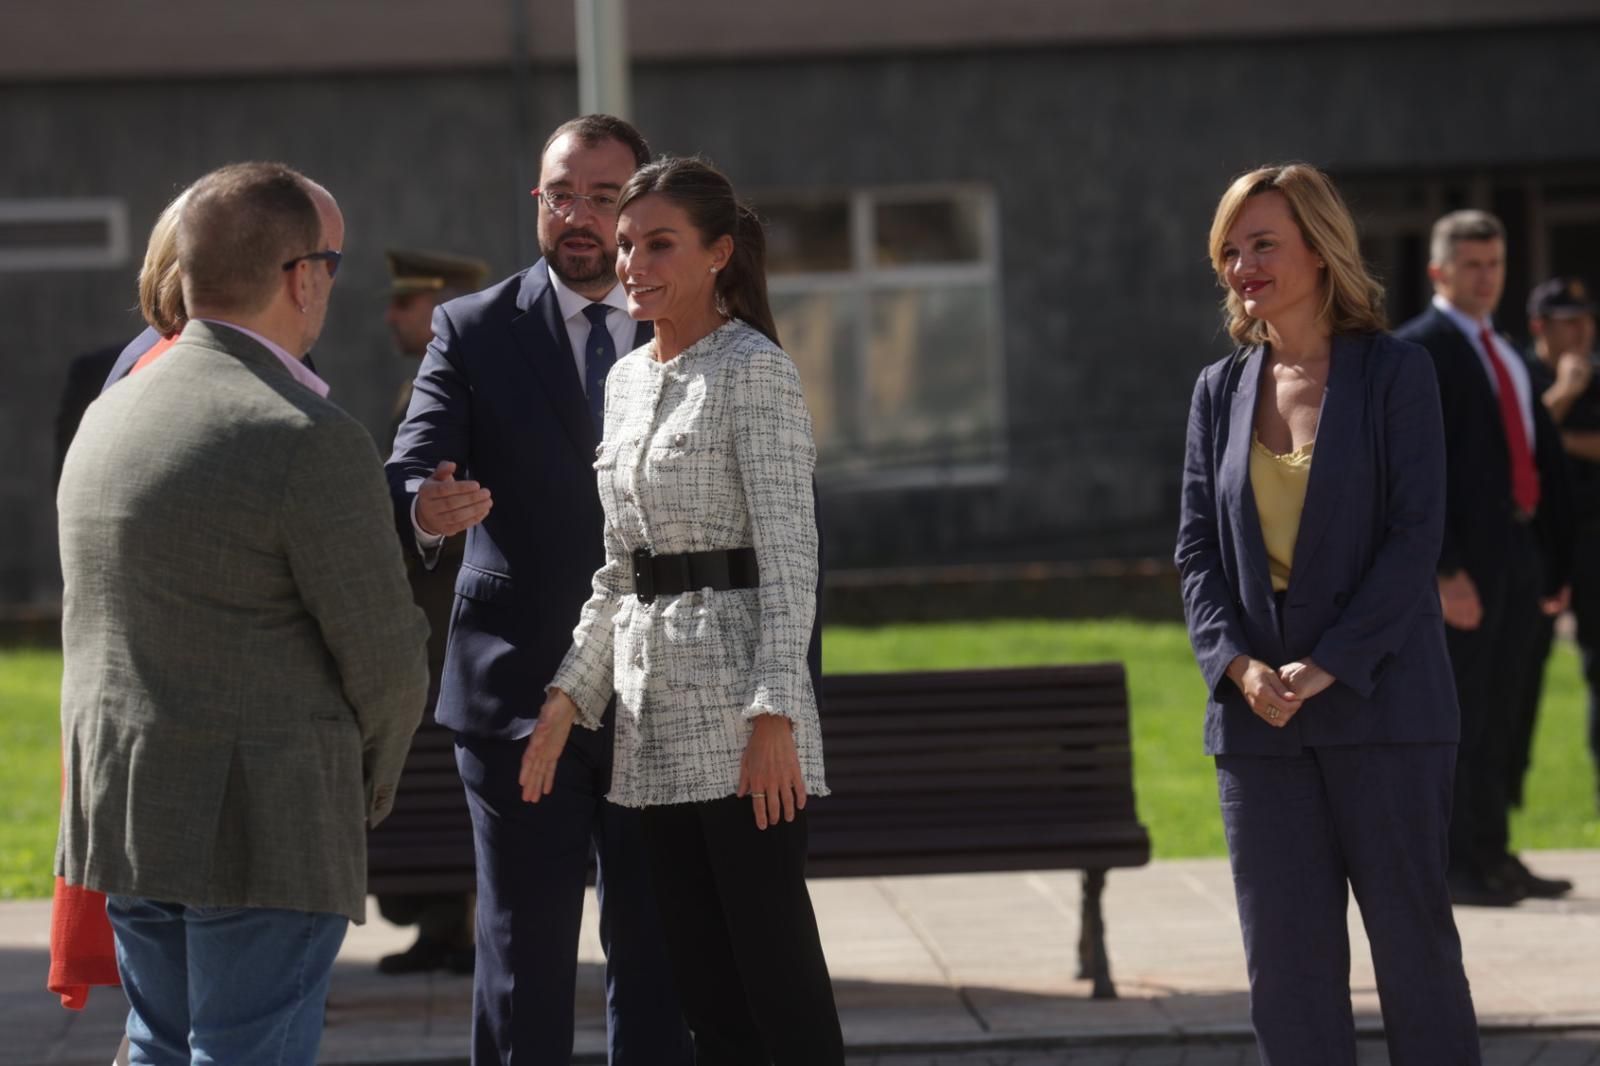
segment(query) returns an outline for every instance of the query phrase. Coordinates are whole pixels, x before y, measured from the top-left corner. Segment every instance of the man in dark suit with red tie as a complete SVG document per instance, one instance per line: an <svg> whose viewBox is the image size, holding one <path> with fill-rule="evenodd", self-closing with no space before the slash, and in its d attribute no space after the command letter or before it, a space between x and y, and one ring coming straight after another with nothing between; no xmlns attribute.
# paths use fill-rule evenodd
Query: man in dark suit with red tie
<svg viewBox="0 0 1600 1066"><path fill-rule="evenodd" d="M1541 612L1559 611L1571 555L1564 464L1559 436L1532 386L1519 351L1493 330L1491 319L1505 283L1505 233L1500 221L1483 211L1463 210L1441 217L1431 234L1429 275L1436 291L1431 307L1395 333L1430 350L1439 379L1447 452L1446 525L1437 576L1462 716L1451 830L1449 879L1453 899L1462 904L1509 906L1528 896L1553 897L1571 890L1570 882L1537 877L1510 852L1505 759L1529 671L1536 668L1536 640Z"/></svg>

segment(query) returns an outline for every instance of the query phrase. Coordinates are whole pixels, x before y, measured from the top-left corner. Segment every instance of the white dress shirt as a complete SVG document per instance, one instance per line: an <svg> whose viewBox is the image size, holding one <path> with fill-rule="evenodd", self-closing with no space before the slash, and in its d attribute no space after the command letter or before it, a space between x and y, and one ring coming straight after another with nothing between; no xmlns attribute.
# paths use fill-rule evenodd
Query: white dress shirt
<svg viewBox="0 0 1600 1066"><path fill-rule="evenodd" d="M586 352L591 326L583 311L592 303L600 303L615 309L606 317L606 325L614 343L613 351L620 356L635 349L634 339L637 325L628 314L624 288L618 283L604 297L596 301L574 291L555 275L546 265L550 283L555 293L575 361L579 383L586 382Z"/></svg>
<svg viewBox="0 0 1600 1066"><path fill-rule="evenodd" d="M1535 424L1531 405L1533 401L1530 377L1522 356L1504 338L1494 331L1491 321L1487 319L1476 319L1457 308L1441 295L1433 296L1433 305L1443 313L1466 335L1487 377L1492 392L1499 396L1498 378L1483 347L1482 334L1486 329L1493 339L1497 356L1510 378L1518 400L1518 408L1531 450L1535 445Z"/></svg>

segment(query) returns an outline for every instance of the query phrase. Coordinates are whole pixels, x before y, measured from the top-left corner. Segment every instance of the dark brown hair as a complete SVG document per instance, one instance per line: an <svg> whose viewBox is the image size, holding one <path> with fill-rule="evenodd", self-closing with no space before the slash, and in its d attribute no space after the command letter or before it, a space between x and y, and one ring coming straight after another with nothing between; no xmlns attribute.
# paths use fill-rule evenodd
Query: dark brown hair
<svg viewBox="0 0 1600 1066"><path fill-rule="evenodd" d="M555 129L547 139L541 152L541 159L555 141L566 135L573 135L588 148L606 140L613 140L622 144L632 152L637 167L641 167L651 162L651 151L644 137L635 127L623 119L605 114L589 114L569 120Z"/></svg>
<svg viewBox="0 0 1600 1066"><path fill-rule="evenodd" d="M739 202L727 177L704 159L668 157L641 167L625 185L619 197L618 213L639 197L658 193L683 209L707 246L724 235L732 238L734 248L729 262L717 276L716 291L726 313L754 327L775 344L779 344L776 326L768 299L765 269L766 239L760 218L749 205Z"/></svg>
<svg viewBox="0 0 1600 1066"><path fill-rule="evenodd" d="M178 232L178 260L184 281L184 297L187 308L254 313L269 305L288 260L319 250L322 237L321 221L304 177L283 164L255 162L227 165L200 178L190 189L181 210Z"/></svg>

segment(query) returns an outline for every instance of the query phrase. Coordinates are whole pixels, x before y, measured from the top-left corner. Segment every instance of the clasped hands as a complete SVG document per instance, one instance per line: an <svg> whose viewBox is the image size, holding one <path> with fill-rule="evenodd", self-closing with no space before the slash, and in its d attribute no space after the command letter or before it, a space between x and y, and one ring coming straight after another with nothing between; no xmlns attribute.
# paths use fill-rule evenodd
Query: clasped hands
<svg viewBox="0 0 1600 1066"><path fill-rule="evenodd" d="M1295 661L1276 669L1266 663L1240 654L1228 665L1227 676L1239 687L1252 711L1274 728L1284 728L1306 701L1327 689L1337 679L1309 658Z"/></svg>
<svg viewBox="0 0 1600 1066"><path fill-rule="evenodd" d="M757 829L764 830L780 821L793 822L797 810L803 810L808 798L789 719L778 714L757 715L741 761L737 796L750 797ZM517 779L525 802L536 803L553 791L558 761L578 713L577 705L563 689L550 688L524 754Z"/></svg>

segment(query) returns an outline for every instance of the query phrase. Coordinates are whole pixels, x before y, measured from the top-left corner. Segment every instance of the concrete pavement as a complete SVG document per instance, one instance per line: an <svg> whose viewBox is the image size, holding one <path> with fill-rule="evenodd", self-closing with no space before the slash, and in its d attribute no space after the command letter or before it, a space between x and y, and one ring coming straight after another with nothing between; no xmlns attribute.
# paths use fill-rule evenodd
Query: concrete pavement
<svg viewBox="0 0 1600 1066"><path fill-rule="evenodd" d="M853 1066L1033 1066L1105 1063L1251 1063L1244 964L1228 869L1222 860L1179 860L1111 874L1106 895L1108 939L1120 1000L1095 1002L1073 974L1079 894L1079 875L1060 872L814 881L812 887ZM1525 903L1510 910L1457 909L1478 1014L1498 1063L1600 1063L1600 852L1534 852L1526 857L1536 872L1572 877L1578 888L1566 901ZM365 926L352 928L334 976L322 1057L327 1064L464 1063L469 1023L470 979L440 975L387 978L372 969L378 956L406 947L411 938L374 915ZM116 990L97 990L84 1013L65 1012L42 987L46 967L47 903L0 904L0 1064L105 1064L120 1032L124 1007ZM603 1062L603 975L591 893L579 960L578 1061ZM1380 1030L1371 964L1358 913L1351 906L1352 986L1359 1030L1372 1035ZM1362 1065L1382 1063L1380 1042L1363 1051Z"/></svg>

